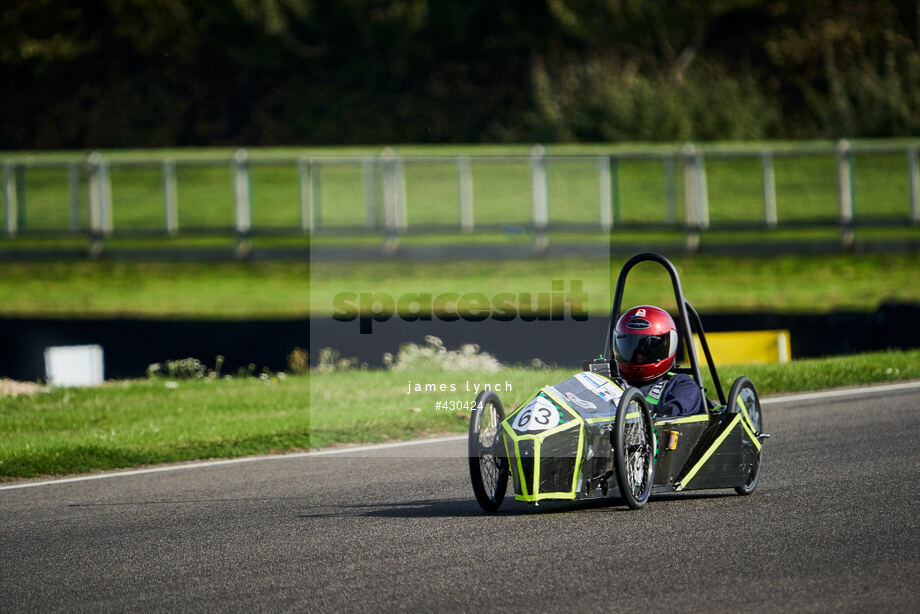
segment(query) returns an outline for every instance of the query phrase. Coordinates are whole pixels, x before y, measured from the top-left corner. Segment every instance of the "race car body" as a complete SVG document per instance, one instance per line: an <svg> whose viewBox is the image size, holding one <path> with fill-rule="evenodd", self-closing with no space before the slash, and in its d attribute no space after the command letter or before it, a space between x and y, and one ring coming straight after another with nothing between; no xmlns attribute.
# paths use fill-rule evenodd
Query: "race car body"
<svg viewBox="0 0 920 614"><path fill-rule="evenodd" d="M619 277L605 353L597 360L585 364L585 370L555 384L546 386L506 415L502 402L494 391L483 391L477 398L471 416L468 448L472 488L481 507L489 513L499 509L510 477L516 500L537 504L544 500L568 500L616 495L634 509L643 507L651 494L700 489L733 488L740 494L751 494L757 485L763 461L763 415L755 387L747 377L736 378L727 397L723 393L698 314L684 298L673 264L658 254L641 254L628 261ZM610 348L612 325L619 312L626 274L636 263L649 260L661 263L670 273L679 307L682 337L690 365L674 371L689 375L700 389L702 402L697 413L685 416L654 418L645 395L618 376ZM698 333L719 401L707 399L690 334Z"/></svg>
<svg viewBox="0 0 920 614"><path fill-rule="evenodd" d="M579 499L620 493L614 475L614 458L611 436L616 419L617 406L625 390L615 382L597 373L583 372L552 386L546 386L531 399L509 415L501 424L502 443L514 486L515 499L535 503L545 499ZM734 414L727 413L724 407L717 407L711 413L654 420L652 467L644 468L653 474L652 494L685 490L744 486L756 462L761 445L746 409ZM638 423L639 410L626 413L627 423ZM756 399L747 394L749 405L759 408Z"/></svg>

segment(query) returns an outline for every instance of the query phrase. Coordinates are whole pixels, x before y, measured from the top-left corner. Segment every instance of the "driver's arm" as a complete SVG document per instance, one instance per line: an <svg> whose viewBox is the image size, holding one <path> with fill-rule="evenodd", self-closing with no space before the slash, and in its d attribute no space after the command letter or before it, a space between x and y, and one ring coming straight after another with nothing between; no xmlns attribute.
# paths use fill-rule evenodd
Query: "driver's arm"
<svg viewBox="0 0 920 614"><path fill-rule="evenodd" d="M671 384L666 391L665 397L655 410L656 417L677 417L691 415L698 413L701 407L701 390L690 376L683 374L675 375Z"/></svg>

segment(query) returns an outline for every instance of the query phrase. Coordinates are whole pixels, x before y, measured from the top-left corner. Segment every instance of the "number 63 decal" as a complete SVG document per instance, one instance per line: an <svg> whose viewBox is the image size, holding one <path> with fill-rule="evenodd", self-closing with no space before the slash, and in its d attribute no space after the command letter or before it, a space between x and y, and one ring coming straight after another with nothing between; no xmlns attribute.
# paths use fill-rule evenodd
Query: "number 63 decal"
<svg viewBox="0 0 920 614"><path fill-rule="evenodd" d="M517 431L541 431L553 428L559 424L559 413L556 407L546 399L542 397L538 397L530 404L529 404L517 414L512 424L512 428Z"/></svg>

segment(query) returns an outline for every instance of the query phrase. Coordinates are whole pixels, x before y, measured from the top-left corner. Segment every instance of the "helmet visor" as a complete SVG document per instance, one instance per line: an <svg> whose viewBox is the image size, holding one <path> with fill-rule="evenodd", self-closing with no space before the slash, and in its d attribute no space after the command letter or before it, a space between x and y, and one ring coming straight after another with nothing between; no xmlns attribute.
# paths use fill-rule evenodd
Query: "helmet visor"
<svg viewBox="0 0 920 614"><path fill-rule="evenodd" d="M623 363L635 365L641 365L654 363L664 360L673 354L671 346L671 335L615 334L615 351L617 360Z"/></svg>

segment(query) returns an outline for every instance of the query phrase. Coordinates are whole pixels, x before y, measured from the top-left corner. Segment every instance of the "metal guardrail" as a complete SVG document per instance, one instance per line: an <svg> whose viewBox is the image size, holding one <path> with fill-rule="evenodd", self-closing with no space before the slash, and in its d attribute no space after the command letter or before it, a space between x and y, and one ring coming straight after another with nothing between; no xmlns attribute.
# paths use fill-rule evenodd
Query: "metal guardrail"
<svg viewBox="0 0 920 614"><path fill-rule="evenodd" d="M529 156L473 156L439 157L401 156L388 147L379 156L353 157L312 156L252 157L242 148L231 157L212 156L183 159L162 156L139 159L109 159L96 151L80 162L36 159L4 162L2 196L6 210L5 228L7 237L50 232L30 230L21 223L25 219L26 189L25 175L31 168L67 168L70 216L67 233L88 236L99 250L105 238L117 235L145 234L137 229L114 227L111 167L160 167L162 176L163 228L145 232L173 237L181 233L233 233L244 250L252 236L263 234L378 234L391 243L404 234L422 232L468 232L500 228L513 223L475 224L473 165L513 163L529 165L532 215L525 229L534 233L538 248L547 244L549 231L615 232L617 228L658 228L684 231L688 250L696 250L702 230L724 227L773 229L782 226L840 226L843 246L852 245L854 224L920 224L920 163L917 144L858 147L843 139L834 146L700 148L690 143L670 151L639 151L592 155L548 155L542 146L533 147ZM835 156L838 214L834 220L781 220L778 214L774 159L786 156ZM909 188L910 214L901 218L857 219L854 214L854 154L905 154ZM706 160L741 158L759 160L761 170L763 215L762 222L711 223ZM234 213L232 227L180 228L177 167L228 166L232 177ZM432 162L455 165L458 198L456 222L409 225L405 166ZM250 172L256 166L296 168L299 187L300 223L297 227L263 229L254 225ZM662 163L665 192L665 222L659 223L624 222L618 219L619 202L618 169L623 162L656 160ZM549 167L576 161L596 164L597 194L597 216L591 223L553 222L550 217ZM364 210L363 224L332 226L321 224L322 168L346 164L361 169ZM89 214L87 228L81 228L80 182L86 182ZM684 220L678 220L678 172L682 173Z"/></svg>

